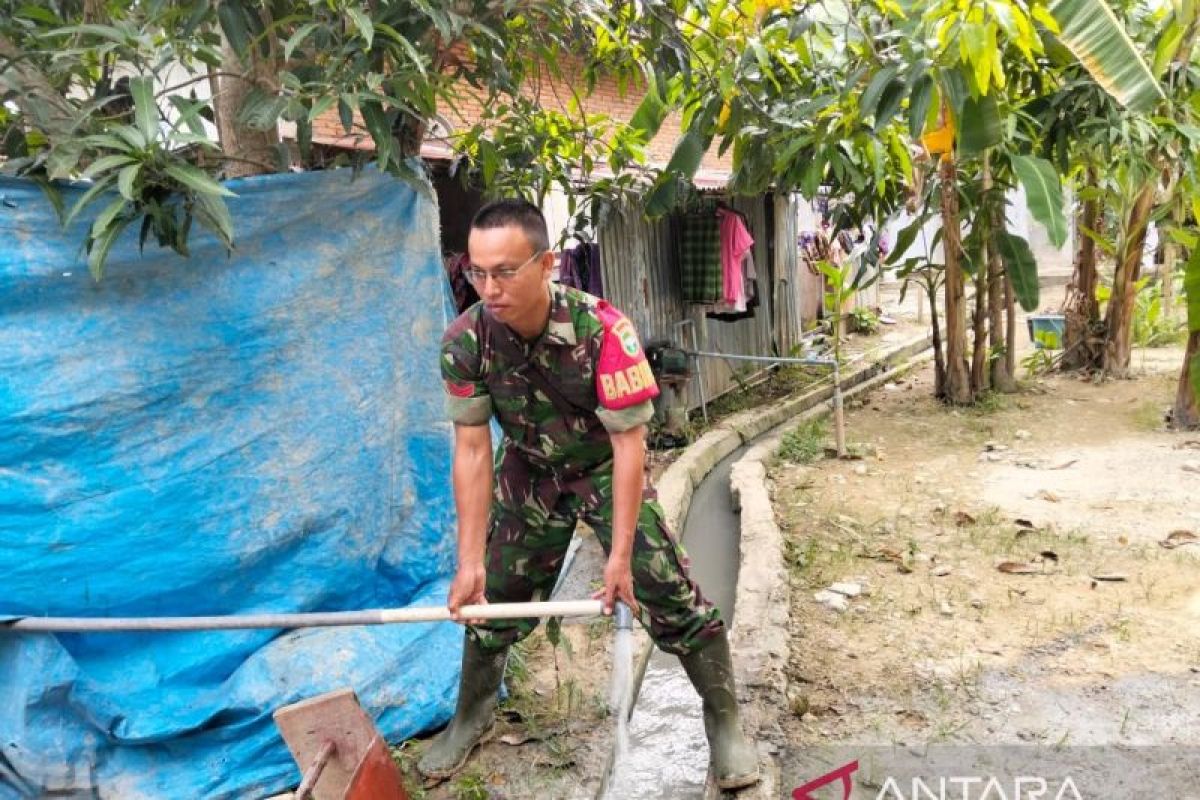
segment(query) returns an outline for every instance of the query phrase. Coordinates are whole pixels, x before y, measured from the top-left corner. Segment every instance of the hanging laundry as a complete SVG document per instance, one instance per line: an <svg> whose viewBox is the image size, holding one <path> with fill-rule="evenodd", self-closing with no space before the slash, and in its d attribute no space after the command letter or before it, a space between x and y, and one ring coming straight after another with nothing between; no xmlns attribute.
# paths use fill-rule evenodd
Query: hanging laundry
<svg viewBox="0 0 1200 800"><path fill-rule="evenodd" d="M597 297L603 297L603 285L599 245L594 243L582 243L573 248L563 251L561 255L558 283L579 289Z"/></svg>
<svg viewBox="0 0 1200 800"><path fill-rule="evenodd" d="M706 314L706 318L727 322L731 322L755 317L755 310L760 303L759 299L756 268L752 252L747 252L744 257L742 266L743 284L743 302L740 308L736 305L717 305Z"/></svg>
<svg viewBox="0 0 1200 800"><path fill-rule="evenodd" d="M731 305L740 310L745 310L745 296L742 263L755 242L748 230L742 215L730 209L719 207L716 212L720 222L721 254L723 278L723 299L726 304Z"/></svg>
<svg viewBox="0 0 1200 800"><path fill-rule="evenodd" d="M462 313L480 300L479 296L466 276L465 272L470 262L466 253L460 254L449 254L444 259L444 267L445 271L457 312Z"/></svg>
<svg viewBox="0 0 1200 800"><path fill-rule="evenodd" d="M721 302L723 294L723 281L721 257L721 237L720 222L712 210L686 214L681 220L679 243L679 259L682 295L685 303L706 304Z"/></svg>

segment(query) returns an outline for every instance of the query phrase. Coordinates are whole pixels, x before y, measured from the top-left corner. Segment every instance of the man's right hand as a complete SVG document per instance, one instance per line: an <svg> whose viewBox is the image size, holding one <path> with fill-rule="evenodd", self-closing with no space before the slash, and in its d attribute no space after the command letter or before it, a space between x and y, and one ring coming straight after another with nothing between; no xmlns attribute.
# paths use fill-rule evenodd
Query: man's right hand
<svg viewBox="0 0 1200 800"><path fill-rule="evenodd" d="M485 596L486 572L482 564L467 566L460 566L451 584L447 604L453 620L460 623L464 622L459 613L460 608L464 605L475 605L488 603ZM479 619L465 620L469 624L480 624L485 620Z"/></svg>

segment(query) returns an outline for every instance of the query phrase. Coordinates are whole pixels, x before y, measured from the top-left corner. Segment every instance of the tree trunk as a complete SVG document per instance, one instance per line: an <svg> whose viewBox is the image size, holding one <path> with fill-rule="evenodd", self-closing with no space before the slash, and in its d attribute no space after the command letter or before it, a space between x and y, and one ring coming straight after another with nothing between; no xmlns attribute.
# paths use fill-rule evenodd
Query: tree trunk
<svg viewBox="0 0 1200 800"><path fill-rule="evenodd" d="M932 345L935 359L935 397L939 399L945 399L946 385L946 372L944 355L942 345L939 317L937 312L936 289L930 276L931 283L929 285L928 297L930 308Z"/></svg>
<svg viewBox="0 0 1200 800"><path fill-rule="evenodd" d="M1178 260L1179 244L1168 236L1161 240L1164 257L1160 278L1161 282L1161 304L1163 319L1168 320L1173 319L1175 299L1174 294L1174 274ZM1171 213L1172 227L1182 227L1184 214L1178 201L1174 201Z"/></svg>
<svg viewBox="0 0 1200 800"><path fill-rule="evenodd" d="M1190 334L1178 386L1175 404L1171 414L1171 427L1177 430L1187 430L1200 428L1200 410L1197 405L1197 399L1191 378L1195 370L1200 370L1200 330Z"/></svg>
<svg viewBox="0 0 1200 800"><path fill-rule="evenodd" d="M1163 262L1161 276L1161 306L1163 318L1170 320L1174 314L1174 274L1177 261L1178 244L1172 242L1168 242L1163 245Z"/></svg>
<svg viewBox="0 0 1200 800"><path fill-rule="evenodd" d="M978 397L990 388L988 365L988 325L989 321L987 301L988 295L988 244L991 238L990 197L992 182L989 153L985 152L982 165L982 193L975 223L982 231L975 277L975 298L973 322L973 345L970 375L971 394Z"/></svg>
<svg viewBox="0 0 1200 800"><path fill-rule="evenodd" d="M1096 296L1097 282L1096 241L1084 231L1099 232L1100 206L1097 198L1089 196L1078 215L1076 228L1078 241L1072 280L1067 288L1064 304L1065 319L1064 348L1061 366L1066 371L1093 367L1099 363L1100 353L1095 334L1099 323L1099 306ZM1095 167L1088 167L1086 189L1095 189L1098 181Z"/></svg>
<svg viewBox="0 0 1200 800"><path fill-rule="evenodd" d="M1003 278L1006 315L1006 339L1008 346L1005 351L1005 366L1012 385L1011 391L1016 391L1016 351L1017 327L1015 294L1012 286L1011 277L1006 270Z"/></svg>
<svg viewBox="0 0 1200 800"><path fill-rule="evenodd" d="M943 157L940 168L941 180L942 243L945 263L946 381L945 401L959 405L969 404L973 400L966 355L965 278L960 261L961 249L961 236L959 227L956 165L952 157Z"/></svg>
<svg viewBox="0 0 1200 800"><path fill-rule="evenodd" d="M256 47L251 47L246 57L252 62L246 66L222 34L222 75L217 81L218 91L213 100L216 123L225 161L224 175L230 178L274 172L278 167L277 148L280 139L277 125L263 131L241 124L239 117L246 98L256 85L270 92L272 75L271 60L263 57ZM229 77L235 74L242 77Z"/></svg>
<svg viewBox="0 0 1200 800"><path fill-rule="evenodd" d="M972 354L970 370L970 384L972 396L978 397L990 388L989 376L987 368L988 345L987 328L988 317L986 301L987 295L986 245L983 250L974 281L975 283L974 311L972 331Z"/></svg>
<svg viewBox="0 0 1200 800"><path fill-rule="evenodd" d="M1105 321L1106 332L1102 366L1104 372L1119 377L1128 377L1131 358L1133 317L1135 305L1135 284L1139 278L1146 233L1155 195L1156 183L1156 178L1146 183L1138 194L1125 225L1125 233L1114 277L1112 290Z"/></svg>
<svg viewBox="0 0 1200 800"><path fill-rule="evenodd" d="M1010 368L1008 355L1015 347L1013 336L1015 325L1011 326L1011 331L1004 327L1003 314L1005 307L1005 276L1002 261L993 241L989 238L986 249L986 262L989 328L991 351L994 355L990 363L990 383L993 390L1006 393L1015 392L1017 388L1012 368ZM997 221L993 208L993 223Z"/></svg>

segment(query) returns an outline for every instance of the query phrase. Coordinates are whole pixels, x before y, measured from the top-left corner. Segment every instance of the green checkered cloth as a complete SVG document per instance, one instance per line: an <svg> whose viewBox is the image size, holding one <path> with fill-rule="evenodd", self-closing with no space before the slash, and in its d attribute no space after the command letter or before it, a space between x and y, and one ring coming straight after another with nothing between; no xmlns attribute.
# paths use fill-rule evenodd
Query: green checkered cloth
<svg viewBox="0 0 1200 800"><path fill-rule="evenodd" d="M679 248L679 260L683 300L688 303L705 304L721 302L723 294L723 280L720 247L720 221L716 214L710 211L685 215L681 221Z"/></svg>

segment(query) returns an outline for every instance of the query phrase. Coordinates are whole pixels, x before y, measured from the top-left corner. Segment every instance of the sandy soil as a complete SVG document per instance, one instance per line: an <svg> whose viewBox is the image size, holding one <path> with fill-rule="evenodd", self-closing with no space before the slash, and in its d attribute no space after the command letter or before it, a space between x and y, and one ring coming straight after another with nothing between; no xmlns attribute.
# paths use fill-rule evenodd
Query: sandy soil
<svg viewBox="0 0 1200 800"><path fill-rule="evenodd" d="M589 624L563 626L555 646L544 624L511 654L505 684L510 696L502 704L492 738L477 749L464 769L451 780L435 785L424 785L414 765L429 740L411 741L393 752L404 771L410 800L523 800L527 798L592 798L596 794L608 753L612 725L607 706L608 678L611 659L611 625L607 619Z"/></svg>
<svg viewBox="0 0 1200 800"><path fill-rule="evenodd" d="M789 539L793 586L788 698L777 731L785 761L809 747L845 742L879 745L927 743L1195 746L1200 738L1200 543L1167 549L1159 544L1177 530L1200 536L1200 434L1170 433L1161 429L1162 412L1172 401L1182 350L1162 350L1134 358L1142 373L1134 380L1097 384L1060 376L1038 381L1018 395L994 399L979 409L950 411L932 401L930 366L862 400L848 413L849 440L870 445L866 459L801 466L780 462L772 468L777 513ZM818 603L813 594L837 581L856 581L865 590L841 613Z"/></svg>

